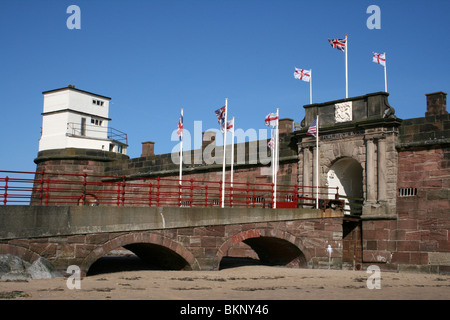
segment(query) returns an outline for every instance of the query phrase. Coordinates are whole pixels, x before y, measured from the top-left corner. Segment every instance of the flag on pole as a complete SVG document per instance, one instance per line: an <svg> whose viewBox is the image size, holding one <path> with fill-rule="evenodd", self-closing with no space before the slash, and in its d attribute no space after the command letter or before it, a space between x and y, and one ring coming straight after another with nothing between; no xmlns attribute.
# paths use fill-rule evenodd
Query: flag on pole
<svg viewBox="0 0 450 320"><path fill-rule="evenodd" d="M345 50L347 39L328 39L329 42L332 47L342 51L343 53Z"/></svg>
<svg viewBox="0 0 450 320"><path fill-rule="evenodd" d="M181 113L178 123L177 130L177 134L180 138L180 140L182 140L183 130L183 114Z"/></svg>
<svg viewBox="0 0 450 320"><path fill-rule="evenodd" d="M386 58L385 53L381 54L377 53L373 53L373 62L374 62L383 66L386 66Z"/></svg>
<svg viewBox="0 0 450 320"><path fill-rule="evenodd" d="M233 119L228 121L227 122L227 131L232 132L230 131L234 131L234 116ZM223 133L223 130L222 131Z"/></svg>
<svg viewBox="0 0 450 320"><path fill-rule="evenodd" d="M315 176L316 201L316 208L318 208L319 198L319 149L319 145L318 124L318 119L319 117L318 114L311 124L306 134L310 135L316 138L315 167Z"/></svg>
<svg viewBox="0 0 450 320"><path fill-rule="evenodd" d="M295 67L294 77L297 79L302 80L308 82L310 82L311 76L311 70L299 69Z"/></svg>
<svg viewBox="0 0 450 320"><path fill-rule="evenodd" d="M177 129L177 133L179 137L180 141L180 153L179 158L180 156L179 171L179 184L181 187L182 183L182 173L183 153L183 109L181 109L180 117L178 123Z"/></svg>
<svg viewBox="0 0 450 320"><path fill-rule="evenodd" d="M271 137L270 141L268 143L268 147L272 150L273 150L275 145L274 138L274 137Z"/></svg>
<svg viewBox="0 0 450 320"><path fill-rule="evenodd" d="M318 119L314 119L314 120L311 124L307 132L306 133L306 134L311 135L315 137L316 137L317 131L317 122L316 120Z"/></svg>
<svg viewBox="0 0 450 320"><path fill-rule="evenodd" d="M223 156L222 181L222 192L221 207L224 208L225 202L225 173L226 151L226 145L227 131L228 123L227 118L228 98L226 98L225 101L225 105L221 108L220 108L214 111L217 117L219 125L220 125L221 131L224 135ZM234 134L234 129L233 132Z"/></svg>
<svg viewBox="0 0 450 320"><path fill-rule="evenodd" d="M221 108L220 108L215 111L216 117L217 115L218 122L220 126L221 131L224 132L225 118L226 111L226 107L225 106Z"/></svg>
<svg viewBox="0 0 450 320"><path fill-rule="evenodd" d="M343 52L345 52L345 68L346 88L346 98L348 98L348 35L346 34L344 39L328 39L329 42L332 47L342 51Z"/></svg>
<svg viewBox="0 0 450 320"><path fill-rule="evenodd" d="M274 127L278 125L278 115L275 113L269 113L265 118L265 125Z"/></svg>

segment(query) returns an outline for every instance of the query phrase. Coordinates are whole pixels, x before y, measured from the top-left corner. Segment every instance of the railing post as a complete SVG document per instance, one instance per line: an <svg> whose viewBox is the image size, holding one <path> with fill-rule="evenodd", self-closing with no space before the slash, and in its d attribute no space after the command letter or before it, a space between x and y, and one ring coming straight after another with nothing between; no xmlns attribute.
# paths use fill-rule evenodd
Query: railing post
<svg viewBox="0 0 450 320"><path fill-rule="evenodd" d="M255 208L255 189L253 186L253 199L252 204L253 202L253 208Z"/></svg>
<svg viewBox="0 0 450 320"><path fill-rule="evenodd" d="M298 195L297 197L298 191L298 185L296 184L294 185L293 196L293 202L294 202L296 207L298 207Z"/></svg>
<svg viewBox="0 0 450 320"><path fill-rule="evenodd" d="M84 207L86 204L86 191L87 177L87 173L85 172L83 176L83 180L82 201Z"/></svg>
<svg viewBox="0 0 450 320"><path fill-rule="evenodd" d="M125 175L123 175L122 178L122 193L121 191L122 196L121 203L122 201L122 206L124 206L125 200L125 196L126 190L125 192L126 186L126 182Z"/></svg>
<svg viewBox="0 0 450 320"><path fill-rule="evenodd" d="M250 192L249 186L249 182L247 182L246 198L246 206L248 209L249 205L249 190Z"/></svg>
<svg viewBox="0 0 450 320"><path fill-rule="evenodd" d="M152 203L152 184L150 181L149 186L149 207L151 207Z"/></svg>
<svg viewBox="0 0 450 320"><path fill-rule="evenodd" d="M181 207L181 198L182 188L182 184L180 180L180 183L178 185L178 207Z"/></svg>
<svg viewBox="0 0 450 320"><path fill-rule="evenodd" d="M48 177L46 180L47 185L46 188L45 204L46 205L48 205L49 201L49 194L50 184L50 180Z"/></svg>
<svg viewBox="0 0 450 320"><path fill-rule="evenodd" d="M4 198L3 202L5 206L7 203L7 196L8 182L9 178L10 177L6 176L5 181L5 187Z"/></svg>
<svg viewBox="0 0 450 320"><path fill-rule="evenodd" d="M42 205L43 198L44 186L44 175L45 171L43 169L40 174L41 174L40 184L40 188L39 195L40 200L39 204Z"/></svg>
<svg viewBox="0 0 450 320"><path fill-rule="evenodd" d="M219 183L219 192L220 196L219 201L221 207L222 204L222 180L220 180Z"/></svg>
<svg viewBox="0 0 450 320"><path fill-rule="evenodd" d="M119 182L121 181L117 182L117 206L120 206L120 202L121 188L121 182Z"/></svg>
<svg viewBox="0 0 450 320"><path fill-rule="evenodd" d="M160 203L160 178L158 175L157 180L157 207L159 207Z"/></svg>
<svg viewBox="0 0 450 320"><path fill-rule="evenodd" d="M273 182L271 185L271 190L272 198L271 196L272 202L272 208L276 208L275 203L274 204L275 200L275 196L274 191L275 193L274 184Z"/></svg>
<svg viewBox="0 0 450 320"><path fill-rule="evenodd" d="M191 177L190 182L190 207L192 207L193 199L193 180Z"/></svg>
<svg viewBox="0 0 450 320"><path fill-rule="evenodd" d="M233 186L230 186L230 208L234 207L233 206Z"/></svg>

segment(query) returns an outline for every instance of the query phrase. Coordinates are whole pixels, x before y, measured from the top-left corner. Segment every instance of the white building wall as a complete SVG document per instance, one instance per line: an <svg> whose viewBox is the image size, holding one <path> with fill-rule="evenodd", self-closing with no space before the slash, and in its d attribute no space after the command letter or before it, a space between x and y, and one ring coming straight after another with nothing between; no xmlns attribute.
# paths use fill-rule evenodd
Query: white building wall
<svg viewBox="0 0 450 320"><path fill-rule="evenodd" d="M42 132L39 144L39 151L52 149L75 148L83 148L126 153L126 146L119 150L117 143L108 139L109 105L109 99L86 92L81 92L68 87L54 92L44 92L44 104L43 109ZM82 122L83 117L86 121L83 129Z"/></svg>

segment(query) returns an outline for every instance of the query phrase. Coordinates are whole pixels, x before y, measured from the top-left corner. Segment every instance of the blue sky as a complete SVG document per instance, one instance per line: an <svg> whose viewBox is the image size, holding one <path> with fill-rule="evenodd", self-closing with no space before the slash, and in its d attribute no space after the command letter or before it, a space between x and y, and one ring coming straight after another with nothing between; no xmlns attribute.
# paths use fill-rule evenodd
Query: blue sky
<svg viewBox="0 0 450 320"><path fill-rule="evenodd" d="M288 117L299 123L304 117L303 105L309 104L309 84L293 78L294 67L313 69L313 103L345 98L344 53L330 47L327 39L349 36L349 97L385 90L383 68L372 62L372 52L386 52L389 100L399 118L423 117L426 110L426 93L450 90L449 25L450 0L413 1L393 0L312 1L300 0L183 0L134 0L46 1L2 0L0 4L0 91L2 99L1 148L0 169L34 171L42 122L43 91L74 85L80 89L111 97L110 126L127 133L129 141L128 153L132 158L140 156L142 141L156 141L155 153L169 153L178 142L171 141L171 135L177 124L180 109L184 108L185 128L193 131L194 120L202 120L204 130L217 127L214 110L222 106L225 98L229 98L229 115L235 115L238 129L263 129L265 115L280 108L280 118ZM69 30L66 25L68 5L77 4L81 10L81 30ZM367 7L373 4L381 8L381 29L367 29L366 22L370 15L366 13Z"/></svg>

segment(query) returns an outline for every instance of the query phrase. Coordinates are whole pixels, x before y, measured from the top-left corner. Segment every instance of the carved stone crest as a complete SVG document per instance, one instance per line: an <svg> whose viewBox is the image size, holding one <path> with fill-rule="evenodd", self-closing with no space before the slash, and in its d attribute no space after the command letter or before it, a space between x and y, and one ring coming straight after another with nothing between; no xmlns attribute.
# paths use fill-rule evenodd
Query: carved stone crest
<svg viewBox="0 0 450 320"><path fill-rule="evenodd" d="M338 103L335 104L335 119L336 123L343 122L352 121L352 103L353 102L349 101L348 102Z"/></svg>

